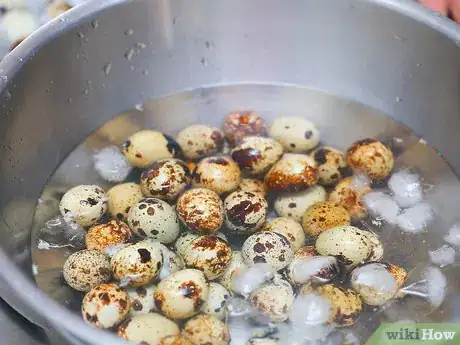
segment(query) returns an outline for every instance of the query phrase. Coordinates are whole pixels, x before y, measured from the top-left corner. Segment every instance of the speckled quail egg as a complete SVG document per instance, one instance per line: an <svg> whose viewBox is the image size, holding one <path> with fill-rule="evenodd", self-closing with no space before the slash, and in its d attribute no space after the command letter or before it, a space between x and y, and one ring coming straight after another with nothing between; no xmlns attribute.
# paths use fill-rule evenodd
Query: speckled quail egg
<svg viewBox="0 0 460 345"><path fill-rule="evenodd" d="M157 285L150 285L150 286L131 288L130 287L127 291L131 301L130 315L135 315L144 314L156 311L156 307L154 301L154 294L157 288Z"/></svg>
<svg viewBox="0 0 460 345"><path fill-rule="evenodd" d="M379 263L371 262L359 266L352 271L350 278L351 287L359 294L364 303L373 306L380 306L393 299L398 291L403 285L407 278L407 272L402 268L398 266L386 263Z"/></svg>
<svg viewBox="0 0 460 345"><path fill-rule="evenodd" d="M64 13L72 8L72 6L66 2L64 1L59 0L48 3L47 8L46 8L48 16L51 18L55 18Z"/></svg>
<svg viewBox="0 0 460 345"><path fill-rule="evenodd" d="M393 168L394 162L394 158L393 154L389 148L379 141L374 139L364 139L354 143L348 150L346 158L348 164L355 172L364 174L374 180L383 180L388 176Z"/></svg>
<svg viewBox="0 0 460 345"><path fill-rule="evenodd" d="M111 262L112 271L115 278L119 280L121 285L126 285L132 287L144 286L150 283L159 273L163 262L163 258L161 250L158 246L154 246L150 240L145 240L121 249L112 257Z"/></svg>
<svg viewBox="0 0 460 345"><path fill-rule="evenodd" d="M242 254L244 262L249 265L255 263L268 263L277 271L286 267L292 260L294 253L292 246L286 237L278 233L270 231L262 231L257 233L256 233L247 238L242 247Z"/></svg>
<svg viewBox="0 0 460 345"><path fill-rule="evenodd" d="M198 124L190 126L182 130L178 135L177 140L183 151L184 156L188 159L197 159L218 153L222 151L224 144L224 134L219 129L205 125Z"/></svg>
<svg viewBox="0 0 460 345"><path fill-rule="evenodd" d="M333 185L340 181L342 178L348 174L347 166L344 154L340 151L334 148L330 147L322 147L316 149L310 154L317 164L319 179L318 183L322 185L328 186Z"/></svg>
<svg viewBox="0 0 460 345"><path fill-rule="evenodd" d="M224 287L220 284L213 282L209 283L209 292L208 297L201 309L201 312L222 319L225 317L225 309L227 301L230 296L230 292Z"/></svg>
<svg viewBox="0 0 460 345"><path fill-rule="evenodd" d="M267 193L267 189L265 184L263 181L255 179L249 178L242 178L237 190L259 194L263 197L266 197Z"/></svg>
<svg viewBox="0 0 460 345"><path fill-rule="evenodd" d="M309 155L289 153L285 153L282 157L270 170L265 177L265 184L269 190L280 192L296 192L304 190L318 182L318 173L315 162Z"/></svg>
<svg viewBox="0 0 460 345"><path fill-rule="evenodd" d="M230 144L233 145L240 143L243 138L249 136L259 136L265 134L266 130L263 118L259 116L256 112L252 111L243 111L239 112L233 112L227 115L224 120L223 129L225 137Z"/></svg>
<svg viewBox="0 0 460 345"><path fill-rule="evenodd" d="M269 170L281 157L283 153L283 146L273 138L268 138L249 136L242 139L241 143L231 151L232 158L237 162L242 171L250 175L257 175L262 174Z"/></svg>
<svg viewBox="0 0 460 345"><path fill-rule="evenodd" d="M180 153L180 145L170 137L160 132L153 130L142 130L133 134L123 145L123 153L130 164L139 168L145 168L147 167L156 161L161 159L174 157Z"/></svg>
<svg viewBox="0 0 460 345"><path fill-rule="evenodd" d="M2 17L2 28L6 34L8 41L13 45L9 48L11 50L20 43L27 37L40 27L40 24L34 15L28 11L24 9L20 8L16 8L6 12Z"/></svg>
<svg viewBox="0 0 460 345"><path fill-rule="evenodd" d="M108 197L104 190L98 186L94 185L80 185L75 187L74 187L67 191L62 198L59 206L62 216L70 218L80 225L87 227L93 225L104 215L107 210L107 203Z"/></svg>
<svg viewBox="0 0 460 345"><path fill-rule="evenodd" d="M147 198L140 201L129 210L128 217L128 224L134 233L142 237L146 237L154 239L162 243L172 243L179 236L180 230L180 225L175 211L169 204L162 200L155 198Z"/></svg>
<svg viewBox="0 0 460 345"><path fill-rule="evenodd" d="M176 323L161 315L156 313L145 314L137 315L121 325L118 330L118 335L128 341L136 344L149 345L160 345L161 340L165 337L179 335L180 331L179 327Z"/></svg>
<svg viewBox="0 0 460 345"><path fill-rule="evenodd" d="M198 313L208 297L209 289L208 283L203 272L195 269L185 269L174 273L162 280L159 284L154 296L156 307L166 316L173 319L184 319L196 315Z"/></svg>
<svg viewBox="0 0 460 345"><path fill-rule="evenodd" d="M108 329L116 326L122 322L127 317L131 307L131 301L128 293L114 284L102 284L90 290L83 298L81 309L83 319L88 323L99 328Z"/></svg>
<svg viewBox="0 0 460 345"><path fill-rule="evenodd" d="M335 187L333 191L329 195L328 200L342 206L346 208L349 213L353 218L360 219L367 217L367 211L364 203L362 199L364 195L365 195L371 191L371 187L367 186L355 187L354 177L347 177L339 182Z"/></svg>
<svg viewBox="0 0 460 345"><path fill-rule="evenodd" d="M242 254L240 251L233 251L232 259L231 261L222 275L219 279L218 282L223 286L230 291L233 291L233 281L234 277L238 275L238 273L246 269L247 265L244 262Z"/></svg>
<svg viewBox="0 0 460 345"><path fill-rule="evenodd" d="M135 183L124 183L115 186L110 189L107 193L108 199L108 211L111 216L116 219L126 221L129 210L142 199L144 198L139 185Z"/></svg>
<svg viewBox="0 0 460 345"><path fill-rule="evenodd" d="M131 238L131 231L129 227L124 222L117 220L111 220L109 222L97 225L92 226L86 234L85 239L87 249L91 249L104 250L105 248L114 246L120 244L129 242Z"/></svg>
<svg viewBox="0 0 460 345"><path fill-rule="evenodd" d="M305 235L302 227L299 223L292 219L283 217L279 217L267 221L263 226L263 231L271 231L276 232L284 236L288 239L291 244L294 251L298 250L304 245L305 239Z"/></svg>
<svg viewBox="0 0 460 345"><path fill-rule="evenodd" d="M170 249L162 244L158 244L162 252L163 258L163 264L158 277L160 281L172 274L185 268L185 265L181 256L175 253Z"/></svg>
<svg viewBox="0 0 460 345"><path fill-rule="evenodd" d="M311 150L318 145L320 138L320 133L314 124L304 118L295 116L282 116L273 121L268 130L269 135L274 138L282 144L285 151L299 153Z"/></svg>
<svg viewBox="0 0 460 345"><path fill-rule="evenodd" d="M182 334L191 340L194 345L228 345L230 341L230 334L227 325L219 319L210 315L202 314L194 317L186 322Z"/></svg>
<svg viewBox="0 0 460 345"><path fill-rule="evenodd" d="M338 276L340 269L336 258L332 256L319 256L313 246L305 246L296 252L293 259L285 271L285 275L290 283L297 286L312 282L318 284L323 284L332 280Z"/></svg>
<svg viewBox="0 0 460 345"><path fill-rule="evenodd" d="M232 250L229 244L225 241L214 235L204 235L192 240L184 249L183 259L185 264L188 268L194 268L203 271L207 279L213 280L222 275L231 261L232 255Z"/></svg>
<svg viewBox="0 0 460 345"><path fill-rule="evenodd" d="M216 156L205 158L199 162L193 174L192 186L207 188L214 191L219 194L229 193L237 189L241 180L241 172L238 166L234 160L228 156Z"/></svg>
<svg viewBox="0 0 460 345"><path fill-rule="evenodd" d="M378 261L382 259L384 253L384 249L383 244L380 240L378 236L372 232L368 231L363 231L363 232L367 237L372 246L372 249L370 255L366 261Z"/></svg>
<svg viewBox="0 0 460 345"><path fill-rule="evenodd" d="M247 341L245 345L279 345L279 339L275 337L271 336L267 337L261 338L252 338Z"/></svg>
<svg viewBox="0 0 460 345"><path fill-rule="evenodd" d="M66 283L74 289L78 291L86 292L98 285L109 282L112 277L109 258L107 255L102 252L97 250L88 249L86 250L79 251L69 256L65 262L63 268L63 273Z"/></svg>
<svg viewBox="0 0 460 345"><path fill-rule="evenodd" d="M225 224L229 232L237 234L249 234L254 232L261 228L265 222L268 211L268 204L265 198L258 194L242 191L236 191L227 196L224 202L225 220Z"/></svg>
<svg viewBox="0 0 460 345"><path fill-rule="evenodd" d="M200 234L186 231L180 234L175 243L174 246L176 253L182 257L183 257L186 251L189 244L195 239L201 236Z"/></svg>
<svg viewBox="0 0 460 345"><path fill-rule="evenodd" d="M373 252L375 245L369 236L369 232L361 230L352 226L341 226L326 230L320 233L316 240L315 247L320 255L329 255L334 256L347 267L353 267L361 263L369 260L373 256Z"/></svg>
<svg viewBox="0 0 460 345"><path fill-rule="evenodd" d="M174 336L168 336L164 338L162 338L159 344L160 345L194 345L188 338L182 335L176 335Z"/></svg>
<svg viewBox="0 0 460 345"><path fill-rule="evenodd" d="M291 285L285 280L275 275L273 282L266 283L261 286L252 292L249 298L250 303L254 310L269 318L270 322L278 323L286 321L291 307L294 300L294 292Z"/></svg>
<svg viewBox="0 0 460 345"><path fill-rule="evenodd" d="M223 223L224 219L224 212L223 203L218 194L211 190L203 188L194 188L183 193L179 198L176 205L177 214L181 222L191 231L205 233L213 233L219 230Z"/></svg>
<svg viewBox="0 0 460 345"><path fill-rule="evenodd" d="M7 12L13 9L18 9L23 8L27 6L27 1L25 0L0 0L0 8L3 8L3 12Z"/></svg>
<svg viewBox="0 0 460 345"><path fill-rule="evenodd" d="M306 235L308 236L315 237L325 230L335 227L345 225L350 225L351 218L346 209L342 206L329 201L323 201L325 202L320 202L313 205L308 208L304 215L302 225Z"/></svg>
<svg viewBox="0 0 460 345"><path fill-rule="evenodd" d="M315 185L303 191L294 193L281 194L275 198L274 204L274 208L277 214L282 217L292 218L298 222L302 222L305 211L312 205L318 202L325 201L327 198L327 193L323 186Z"/></svg>
<svg viewBox="0 0 460 345"><path fill-rule="evenodd" d="M174 201L187 187L191 181L191 174L187 165L182 161L178 159L165 159L154 162L152 166L142 172L140 182L140 186L143 194L148 197L158 198L167 201Z"/></svg>

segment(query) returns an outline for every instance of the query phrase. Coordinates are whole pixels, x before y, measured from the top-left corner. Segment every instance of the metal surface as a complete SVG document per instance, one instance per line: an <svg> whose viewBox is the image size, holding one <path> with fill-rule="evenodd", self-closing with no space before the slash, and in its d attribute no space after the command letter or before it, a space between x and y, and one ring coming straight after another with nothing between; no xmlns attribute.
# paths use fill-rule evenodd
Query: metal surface
<svg viewBox="0 0 460 345"><path fill-rule="evenodd" d="M240 0L228 2L172 0L138 1L94 1L74 10L35 33L1 63L2 99L0 122L0 219L2 296L29 318L46 328L49 323L77 343L75 336L91 344L118 344L122 342L110 335L91 328L35 288L31 280L30 257L30 229L37 198L51 173L63 158L93 130L119 112L152 98L203 86L234 83L303 85L353 100L388 114L407 124L444 155L456 171L460 171L458 127L460 129L460 30L456 25L432 14L410 1L309 0L284 2L255 0L250 2ZM160 112L157 119L175 119ZM319 106L327 110L329 100Z"/></svg>

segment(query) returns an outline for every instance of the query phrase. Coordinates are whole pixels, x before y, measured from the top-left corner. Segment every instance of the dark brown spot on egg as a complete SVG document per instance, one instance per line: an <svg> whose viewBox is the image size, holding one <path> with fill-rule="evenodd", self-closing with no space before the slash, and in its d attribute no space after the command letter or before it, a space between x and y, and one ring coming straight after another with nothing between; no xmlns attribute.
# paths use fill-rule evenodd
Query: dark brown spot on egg
<svg viewBox="0 0 460 345"><path fill-rule="evenodd" d="M123 220L124 216L122 213L117 213L116 216L117 219L122 220Z"/></svg>
<svg viewBox="0 0 460 345"><path fill-rule="evenodd" d="M257 253L261 253L265 252L266 248L264 244L262 243L256 243L253 247L254 251Z"/></svg>
<svg viewBox="0 0 460 345"><path fill-rule="evenodd" d="M135 154L135 157L140 158L142 158L142 154L138 152L138 153Z"/></svg>
<svg viewBox="0 0 460 345"><path fill-rule="evenodd" d="M280 255L278 258L278 259L280 262L284 262L285 260L285 256L284 255Z"/></svg>
<svg viewBox="0 0 460 345"><path fill-rule="evenodd" d="M261 256L257 255L259 256L255 256L253 259L253 262L256 263L266 263L266 261L265 257Z"/></svg>
<svg viewBox="0 0 460 345"><path fill-rule="evenodd" d="M321 149L316 150L314 156L315 161L319 164L325 164L327 160L327 155L329 152L329 150L324 148L319 148Z"/></svg>
<svg viewBox="0 0 460 345"><path fill-rule="evenodd" d="M137 228L137 231L139 235L143 237L147 237L147 235L143 229L141 228Z"/></svg>
<svg viewBox="0 0 460 345"><path fill-rule="evenodd" d="M150 261L151 259L151 253L147 249L141 248L137 250L141 260L141 263L146 263Z"/></svg>
<svg viewBox="0 0 460 345"><path fill-rule="evenodd" d="M142 304L139 300L135 299L133 300L132 301L132 306L133 310L137 311L141 311L143 309L143 305Z"/></svg>
<svg viewBox="0 0 460 345"><path fill-rule="evenodd" d="M309 130L305 132L305 137L306 139L310 139L313 135L313 132L310 130Z"/></svg>
<svg viewBox="0 0 460 345"><path fill-rule="evenodd" d="M290 208L294 208L298 205L295 203L289 203L288 206Z"/></svg>
<svg viewBox="0 0 460 345"><path fill-rule="evenodd" d="M136 293L141 297L145 297L147 294L147 290L143 287L140 287L136 288Z"/></svg>
<svg viewBox="0 0 460 345"><path fill-rule="evenodd" d="M141 211L142 210L146 208L148 206L144 203L140 204L138 207Z"/></svg>
<svg viewBox="0 0 460 345"><path fill-rule="evenodd" d="M106 305L110 303L110 297L108 293L104 292L98 295L99 299L101 300L103 305Z"/></svg>
<svg viewBox="0 0 460 345"><path fill-rule="evenodd" d="M157 235L159 234L159 231L154 229L150 231L152 235L156 236Z"/></svg>
<svg viewBox="0 0 460 345"><path fill-rule="evenodd" d="M163 305L165 301L165 300L164 296L160 293L155 293L154 296L154 300L156 307L160 310L162 310Z"/></svg>
<svg viewBox="0 0 460 345"><path fill-rule="evenodd" d="M155 213L155 209L153 207L149 207L147 210L147 214L150 216L153 216Z"/></svg>
<svg viewBox="0 0 460 345"><path fill-rule="evenodd" d="M120 299L118 302L120 306L122 309L126 309L128 305L128 304L127 300L123 299Z"/></svg>
<svg viewBox="0 0 460 345"><path fill-rule="evenodd" d="M109 268L104 267L100 267L98 271L100 275L105 276L107 276L111 274L111 272Z"/></svg>
<svg viewBox="0 0 460 345"><path fill-rule="evenodd" d="M226 215L229 221L236 226L240 226L245 227L252 226L252 224L246 224L246 216L250 214L259 212L262 207L262 204L258 202L254 203L248 200L243 200L226 211Z"/></svg>
<svg viewBox="0 0 460 345"><path fill-rule="evenodd" d="M91 198L91 197L87 199L88 204L92 206L94 206L98 204L98 200L94 199L96 198Z"/></svg>
<svg viewBox="0 0 460 345"><path fill-rule="evenodd" d="M197 249L198 248L207 249L211 250L215 249L219 241L220 242L222 241L216 236L203 236L194 241L193 244L193 248Z"/></svg>
<svg viewBox="0 0 460 345"><path fill-rule="evenodd" d="M228 160L222 157L213 157L208 159L207 162L214 164L220 165L223 166L228 166L229 164Z"/></svg>
<svg viewBox="0 0 460 345"><path fill-rule="evenodd" d="M179 287L179 289L183 296L190 299L195 300L199 299L199 297L201 292L201 288L193 281L189 281L187 282L183 282Z"/></svg>
<svg viewBox="0 0 460 345"><path fill-rule="evenodd" d="M296 148L296 145L294 143L290 143L290 147L292 148Z"/></svg>
<svg viewBox="0 0 460 345"><path fill-rule="evenodd" d="M245 148L247 149L242 149L233 151L232 156L232 157L237 163L240 167L242 169L247 171L251 171L254 169L254 165L263 158L262 157L261 153L257 150L252 148Z"/></svg>
<svg viewBox="0 0 460 345"><path fill-rule="evenodd" d="M92 315L88 313L86 313L85 316L86 320L91 323L97 323L98 321L98 316L96 315Z"/></svg>

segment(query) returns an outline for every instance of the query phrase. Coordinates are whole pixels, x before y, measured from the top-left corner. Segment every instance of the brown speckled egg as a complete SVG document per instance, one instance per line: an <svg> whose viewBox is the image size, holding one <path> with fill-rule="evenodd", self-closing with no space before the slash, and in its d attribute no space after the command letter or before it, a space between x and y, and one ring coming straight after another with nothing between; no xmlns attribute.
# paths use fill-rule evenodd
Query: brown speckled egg
<svg viewBox="0 0 460 345"><path fill-rule="evenodd" d="M126 285L132 287L144 286L153 281L159 273L163 262L163 258L161 250L159 246L154 246L150 240L145 240L121 249L111 258L111 267L115 278L121 281L121 285Z"/></svg>
<svg viewBox="0 0 460 345"><path fill-rule="evenodd" d="M230 334L227 325L216 317L204 314L201 314L187 321L182 332L183 335L191 340L194 345L228 345L230 341Z"/></svg>
<svg viewBox="0 0 460 345"><path fill-rule="evenodd" d="M233 112L227 115L224 121L223 128L224 133L227 140L231 145L235 145L241 142L244 137L251 136L257 136L264 135L266 131L264 122L263 118L256 113L252 111L243 111L241 112Z"/></svg>
<svg viewBox="0 0 460 345"><path fill-rule="evenodd" d="M249 301L254 310L269 318L271 322L278 323L286 321L294 299L294 292L291 285L285 280L278 277L275 277L274 281L269 283L264 284L252 292L249 298Z"/></svg>
<svg viewBox="0 0 460 345"><path fill-rule="evenodd" d="M249 234L256 231L262 227L267 215L268 209L268 203L261 195L249 192L237 191L228 195L224 202L225 219L225 223L230 233L241 234Z"/></svg>
<svg viewBox="0 0 460 345"><path fill-rule="evenodd" d="M88 323L99 328L108 329L116 326L122 322L127 317L131 307L131 302L127 292L123 290L114 284L102 284L95 287L88 292L83 299L81 309L83 319Z"/></svg>
<svg viewBox="0 0 460 345"><path fill-rule="evenodd" d="M137 234L138 236L151 238L166 244L174 242L179 235L180 231L179 221L175 211L169 204L162 200L154 198L147 198L140 201L132 207L128 215L128 224L133 232Z"/></svg>
<svg viewBox="0 0 460 345"><path fill-rule="evenodd" d="M209 290L208 283L205 276L202 271L194 269L185 269L180 271L176 272L162 280L158 285L157 291L155 293L155 303L157 308L166 316L173 319L183 319L191 317L198 313L208 297Z"/></svg>
<svg viewBox="0 0 460 345"><path fill-rule="evenodd" d="M181 149L177 142L176 142L170 137L160 132L152 130L142 130L133 134L123 145L123 153L130 164L139 168L146 168L156 161L161 159L174 157L180 153Z"/></svg>
<svg viewBox="0 0 460 345"><path fill-rule="evenodd" d="M347 166L344 154L340 151L334 148L330 147L322 147L314 150L311 154L311 156L315 161L317 163L319 179L318 183L322 185L328 186L333 185L340 181L348 172L347 170Z"/></svg>
<svg viewBox="0 0 460 345"><path fill-rule="evenodd" d="M144 198L139 185L135 183L125 183L114 186L107 192L108 200L108 211L110 215L114 218L119 220L126 221L129 210L142 199Z"/></svg>
<svg viewBox="0 0 460 345"><path fill-rule="evenodd" d="M193 240L184 248L183 257L185 264L188 268L198 269L204 272L207 279L214 280L223 274L231 261L232 255L232 250L229 244L225 241L214 235L204 235Z"/></svg>
<svg viewBox="0 0 460 345"><path fill-rule="evenodd" d="M329 195L328 200L344 207L349 213L353 218L360 219L367 217L367 212L366 208L362 199L365 194L369 193L371 189L368 185L358 189L354 187L353 177L347 177L339 182L335 187L333 191Z"/></svg>
<svg viewBox="0 0 460 345"><path fill-rule="evenodd" d="M241 271L247 268L247 266L244 262L241 251L233 251L232 259L231 261L222 275L219 279L218 282L228 290L233 291L233 278Z"/></svg>
<svg viewBox="0 0 460 345"><path fill-rule="evenodd" d="M160 345L194 345L187 337L180 335L175 335L173 336L168 336L164 338L162 338L159 344Z"/></svg>
<svg viewBox="0 0 460 345"><path fill-rule="evenodd" d="M129 242L131 238L131 231L129 227L124 222L117 220L111 220L109 222L93 226L86 234L85 239L87 249L105 250L105 248L114 246L120 244Z"/></svg>
<svg viewBox="0 0 460 345"><path fill-rule="evenodd" d="M294 254L292 246L287 238L279 233L268 231L263 231L254 234L247 238L242 247L242 254L244 262L248 265L256 263L268 263L277 271L286 267L291 261Z"/></svg>
<svg viewBox="0 0 460 345"><path fill-rule="evenodd" d="M364 139L354 143L347 151L347 163L355 172L364 174L374 180L383 180L388 176L393 168L394 162L394 156L390 149L386 147L383 143L374 139Z"/></svg>
<svg viewBox="0 0 460 345"><path fill-rule="evenodd" d="M222 151L224 144L224 134L217 128L199 124L187 127L178 134L177 140L183 151L184 156L188 159L197 159L218 153Z"/></svg>
<svg viewBox="0 0 460 345"><path fill-rule="evenodd" d="M302 227L299 223L292 219L283 217L279 217L267 221L264 225L263 228L264 231L271 231L276 232L284 236L288 239L292 246L294 251L298 250L304 245L305 239L305 235Z"/></svg>
<svg viewBox="0 0 460 345"><path fill-rule="evenodd" d="M228 193L234 191L239 186L241 179L241 171L235 161L228 156L216 156L205 158L199 162L193 174L192 186L207 188L214 191L219 194Z"/></svg>
<svg viewBox="0 0 460 345"><path fill-rule="evenodd" d="M242 178L239 186L237 190L259 194L263 197L266 197L267 191L267 190L266 186L264 182L256 179L248 178Z"/></svg>
<svg viewBox="0 0 460 345"><path fill-rule="evenodd" d="M79 251L69 256L65 262L63 268L63 273L66 283L74 289L78 291L86 292L89 291L96 286L110 281L112 277L109 258L106 254L98 250L87 249L85 250Z"/></svg>
<svg viewBox="0 0 460 345"><path fill-rule="evenodd" d="M118 330L118 335L124 339L134 344L151 345L160 345L161 340L169 336L175 336L180 334L179 326L176 323L161 315L156 313L149 313L135 316L129 320L121 324Z"/></svg>
<svg viewBox="0 0 460 345"><path fill-rule="evenodd" d="M157 288L157 285L150 285L150 286L131 288L128 289L127 292L131 300L131 306L130 315L134 316L135 315L144 314L156 311L156 307L154 301L154 294Z"/></svg>
<svg viewBox="0 0 460 345"><path fill-rule="evenodd" d="M143 194L148 197L158 198L169 202L175 200L187 187L191 181L191 174L187 165L182 161L178 159L165 159L154 162L152 166L142 172L140 182L140 186Z"/></svg>
<svg viewBox="0 0 460 345"><path fill-rule="evenodd" d="M382 243L377 235L369 231L363 231L363 232L367 237L372 246L371 254L370 255L367 259L366 261L378 261L382 259L384 252L384 248Z"/></svg>
<svg viewBox="0 0 460 345"><path fill-rule="evenodd" d="M200 234L186 231L182 233L181 233L177 239L174 245L175 251L176 249L177 254L183 257L186 249L190 242L199 237L200 237Z"/></svg>
<svg viewBox="0 0 460 345"><path fill-rule="evenodd" d="M220 284L213 282L209 283L209 291L208 298L205 302L201 309L202 313L214 316L220 319L224 319L225 315L227 301L230 296L230 292L226 288Z"/></svg>
<svg viewBox="0 0 460 345"><path fill-rule="evenodd" d="M344 207L329 201L323 201L315 204L309 207L305 213L303 219L303 228L307 236L315 237L325 230L338 226L345 225L349 225L351 221L351 218L347 211Z"/></svg>
<svg viewBox="0 0 460 345"><path fill-rule="evenodd" d="M231 151L232 158L235 160L243 172L252 175L257 175L262 174L269 170L281 157L283 153L283 148L281 144L272 138L267 138L250 136L242 139L242 142Z"/></svg>
<svg viewBox="0 0 460 345"><path fill-rule="evenodd" d="M283 116L276 118L270 126L268 131L270 136L274 138L282 144L286 152L300 153L311 150L318 145L320 138L320 133L314 124L304 118L295 116Z"/></svg>
<svg viewBox="0 0 460 345"><path fill-rule="evenodd" d="M94 185L81 185L74 187L67 191L62 198L59 206L61 215L68 218L85 227L93 225L104 215L107 210L107 205L108 197L104 190L98 186Z"/></svg>
<svg viewBox="0 0 460 345"><path fill-rule="evenodd" d="M222 225L224 220L224 212L223 203L218 194L211 190L204 188L194 188L183 193L179 198L176 205L177 214L181 222L191 231L205 233L213 233L218 231Z"/></svg>
<svg viewBox="0 0 460 345"><path fill-rule="evenodd" d="M312 205L318 202L325 201L327 198L327 193L323 186L315 185L303 191L294 193L285 193L281 194L275 198L274 207L277 214L282 217L292 218L298 222L302 222L303 216L306 210Z"/></svg>

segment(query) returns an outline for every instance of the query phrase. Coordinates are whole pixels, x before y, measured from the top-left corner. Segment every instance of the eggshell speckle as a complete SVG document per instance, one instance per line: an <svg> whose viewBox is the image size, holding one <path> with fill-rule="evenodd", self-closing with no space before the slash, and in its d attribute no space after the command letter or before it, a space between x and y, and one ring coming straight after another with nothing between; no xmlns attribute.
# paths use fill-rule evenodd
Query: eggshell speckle
<svg viewBox="0 0 460 345"><path fill-rule="evenodd" d="M340 181L344 177L348 174L347 165L344 154L340 151L334 148L330 147L322 147L315 150L311 153L311 157L314 159L317 164L319 179L318 183L322 185L328 186L333 185Z"/></svg>
<svg viewBox="0 0 460 345"><path fill-rule="evenodd" d="M224 135L219 129L204 125L199 124L197 125L193 125L186 128L179 133L177 140L183 151L184 156L188 159L198 159L203 157L221 152L224 145Z"/></svg>
<svg viewBox="0 0 460 345"><path fill-rule="evenodd" d="M225 224L230 232L238 234L249 234L256 231L262 227L267 215L268 209L268 203L261 195L249 192L237 191L230 194L224 201L225 219Z"/></svg>
<svg viewBox="0 0 460 345"><path fill-rule="evenodd" d="M128 289L127 292L131 300L131 307L130 314L135 315L144 314L156 311L156 307L154 301L154 294L157 288L156 285L150 285L150 286L131 288Z"/></svg>
<svg viewBox="0 0 460 345"><path fill-rule="evenodd" d="M261 195L262 197L266 197L267 192L267 188L264 182L260 180L249 178L242 178L239 186L237 190L248 192Z"/></svg>
<svg viewBox="0 0 460 345"><path fill-rule="evenodd" d="M121 221L117 220L111 220L109 222L93 226L86 234L85 240L87 249L105 250L105 248L129 242L131 238L131 232L130 228L126 224Z"/></svg>
<svg viewBox="0 0 460 345"><path fill-rule="evenodd" d="M182 332L184 336L188 338L196 345L228 345L230 341L230 334L228 330L227 325L216 317L204 314L201 314L187 321Z"/></svg>
<svg viewBox="0 0 460 345"><path fill-rule="evenodd" d="M302 224L306 235L309 236L314 237L318 235L323 231L335 227L345 225L349 225L351 221L351 218L347 211L343 206L337 205L331 202L319 202L309 207L304 215Z"/></svg>
<svg viewBox="0 0 460 345"><path fill-rule="evenodd" d="M215 156L205 158L199 162L193 174L193 178L192 185L195 187L201 187L210 189L219 194L228 193L236 190L240 183L241 177L241 173L239 167L233 159L227 156Z"/></svg>
<svg viewBox="0 0 460 345"><path fill-rule="evenodd" d="M227 301L230 296L229 292L226 288L219 284L212 281L209 285L209 292L208 297L201 309L201 312L210 315L214 316L222 320L225 316L226 308L225 310Z"/></svg>
<svg viewBox="0 0 460 345"><path fill-rule="evenodd" d="M371 189L368 185L361 188L356 188L354 185L354 181L353 177L347 177L339 182L335 187L333 191L329 195L328 200L339 205L343 206L349 213L352 217L357 219L361 219L367 216L367 211L364 203L362 199L364 195L365 195L371 191Z"/></svg>

